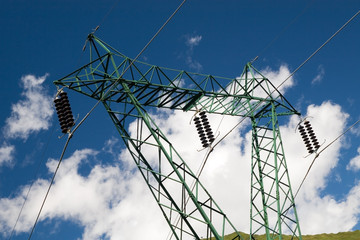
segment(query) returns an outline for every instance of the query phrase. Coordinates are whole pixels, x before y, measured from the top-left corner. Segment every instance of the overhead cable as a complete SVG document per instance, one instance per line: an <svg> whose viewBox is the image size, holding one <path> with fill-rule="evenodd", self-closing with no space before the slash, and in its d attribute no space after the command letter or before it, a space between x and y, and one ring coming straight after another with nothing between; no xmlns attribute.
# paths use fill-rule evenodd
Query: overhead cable
<svg viewBox="0 0 360 240"><path fill-rule="evenodd" d="M357 16L360 14L360 10L354 15L341 27L329 38L317 49L303 62L283 81L269 94L269 96L264 99L256 104L254 108L250 111L226 134L217 142L211 147L213 148L215 147L223 140L235 129L244 121L246 117L247 117L260 107L261 104L268 100L277 89L278 89L287 81L301 68L314 56L328 43L341 31Z"/></svg>
<svg viewBox="0 0 360 240"><path fill-rule="evenodd" d="M37 215L37 217L33 226L30 234L28 240L30 240L37 223L47 198L56 176L58 170L65 152L69 143L69 142L73 135L76 131L90 115L109 92L112 90L122 77L133 64L141 55L158 35L174 16L180 9L186 1L187 0L183 0L182 2L165 22L153 36L139 53L131 62L128 66L119 77L109 88L105 93L102 98L99 99L95 104L83 118L73 129L68 135L68 138L65 144L63 151L59 160L58 164L51 181L46 194L43 201L40 209Z"/></svg>
<svg viewBox="0 0 360 240"><path fill-rule="evenodd" d="M199 178L207 162L210 155L213 151L214 148L222 141L234 130L251 114L258 108L259 108L262 103L269 99L269 97L287 81L302 67L315 55L328 43L342 30L360 13L360 11L359 11L353 16L340 28L328 39L316 50L302 63L282 82L269 94L269 96L261 101L245 116L228 132L218 141L208 149L200 167L196 175L198 179ZM316 157L324 150L330 145L330 144L327 146L322 150L318 153L313 161L315 161ZM172 238L173 234L172 235L170 231L167 239ZM179 220L178 218L177 221L176 225L178 224ZM307 175L309 173L307 173L303 181L304 181ZM312 165L312 163L308 171L309 172L310 169ZM297 192L298 192L302 184L301 184ZM189 197L186 202L187 203L189 199ZM257 56L256 58L252 61L256 60ZM292 20L295 21L296 19ZM357 124L360 120L356 123ZM338 138L341 137L340 135Z"/></svg>
<svg viewBox="0 0 360 240"><path fill-rule="evenodd" d="M73 135L71 132L68 136L67 140L65 144L56 168L54 172L53 176L51 180L47 191L37 215L36 219L29 235L28 240L32 239L31 238L38 221L41 213L46 201L49 194L51 188L54 182L56 175L58 171L64 155L70 140Z"/></svg>
<svg viewBox="0 0 360 240"><path fill-rule="evenodd" d="M297 196L311 169L315 161L324 150L326 149L338 140L343 136L351 129L360 122L360 119L359 119L352 125L348 128L331 142L323 148L322 147L321 151L317 152L307 171L303 179L296 192L294 196L295 199Z"/></svg>
<svg viewBox="0 0 360 240"><path fill-rule="evenodd" d="M159 29L154 35L148 42L135 58L134 58L123 72L116 81L114 81L108 89L103 95L95 104L83 118L74 129L73 132L75 132L89 116L95 109L103 100L113 89L123 76L129 69L134 63L142 54L163 29L169 22L180 9L182 6L186 1L187 0L183 0L183 1L171 15Z"/></svg>
<svg viewBox="0 0 360 240"><path fill-rule="evenodd" d="M23 210L28 199L30 193L35 182L34 180L30 185L24 199L24 201L21 207L16 220L13 227L9 237L8 240L11 240L15 231L16 227L18 223ZM34 179L36 179L38 175L43 162L44 162L45 157L45 153L47 150L52 136L55 128L55 126L53 126L43 151L40 158L40 162L39 162L36 170L34 175Z"/></svg>
<svg viewBox="0 0 360 240"><path fill-rule="evenodd" d="M290 26L296 22L299 17L303 15L306 11L314 2L314 0L313 0L308 4L307 4L303 10L296 16L295 16L291 22L290 22L271 40L251 62L252 63L256 61L259 57L260 56L279 38Z"/></svg>

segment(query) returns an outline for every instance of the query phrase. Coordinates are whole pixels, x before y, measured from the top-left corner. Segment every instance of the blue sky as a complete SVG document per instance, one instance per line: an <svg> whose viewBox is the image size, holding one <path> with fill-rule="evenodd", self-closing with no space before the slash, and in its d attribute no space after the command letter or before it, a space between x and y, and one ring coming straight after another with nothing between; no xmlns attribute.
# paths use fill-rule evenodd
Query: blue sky
<svg viewBox="0 0 360 240"><path fill-rule="evenodd" d="M0 91L0 239L8 239L29 186L34 183L12 239L27 238L54 168L54 161L59 158L65 139L58 139L61 133L52 102L57 88L51 83L87 63L88 56L81 51L87 35L101 22L96 35L129 57L135 56L176 8L181 1L119 1L111 12L107 14L117 0L92 1L41 1L3 0L0 5L0 80L3 86ZM355 0L339 1L214 1L188 0L172 20L139 59L156 65L233 78L240 75L246 63L259 56L253 65L277 85L281 82L352 16L360 9L360 2ZM63 163L32 239L137 239L145 234L151 239L165 239L169 230L159 210L128 157L121 140L105 110L100 105L77 132L70 144ZM283 94L305 116L309 116L319 140L327 144L360 118L358 86L360 63L358 59L360 51L360 16L358 16L288 81ZM320 155L296 200L303 234L360 230L360 185L358 176L360 169L360 127L358 125ZM249 233L249 179L237 180L239 175L249 176L249 124L243 123L213 154L202 176L202 181L239 230ZM196 169L199 163L192 160L203 157L204 153L196 151L201 147L193 126L188 125L193 114L178 112L166 112L168 119L157 117L160 126L171 133L169 138L180 152L189 157L190 165ZM297 189L313 157L304 158L306 150L299 135L294 132L299 118L292 117L282 121L282 134L293 187ZM74 115L82 118L94 104L94 100L68 91ZM238 119L226 118L219 128L221 136L237 123ZM210 115L212 125L218 126L221 119ZM236 191L236 201L227 194Z"/></svg>

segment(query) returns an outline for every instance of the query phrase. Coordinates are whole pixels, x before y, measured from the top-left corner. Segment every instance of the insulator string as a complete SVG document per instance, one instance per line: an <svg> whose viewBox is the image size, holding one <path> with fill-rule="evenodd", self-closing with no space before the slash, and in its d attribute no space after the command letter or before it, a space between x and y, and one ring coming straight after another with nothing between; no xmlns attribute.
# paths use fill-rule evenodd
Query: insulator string
<svg viewBox="0 0 360 240"><path fill-rule="evenodd" d="M351 129L360 122L360 119L359 119L342 133L338 136L331 142L323 148L316 154L307 171L304 177L295 194L294 199L297 196L310 171L315 161L319 156L322 152L334 143L343 136Z"/></svg>
<svg viewBox="0 0 360 240"><path fill-rule="evenodd" d="M307 149L309 154L311 154L317 151L320 146L318 141L313 130L309 121L307 120L304 121L304 126L300 123L298 127L300 134Z"/></svg>
<svg viewBox="0 0 360 240"><path fill-rule="evenodd" d="M102 98L100 98L83 118L73 129L73 130L68 132L68 138L66 142L62 153L60 158L56 169L53 176L46 194L43 201L40 209L38 213L37 217L33 226L30 234L28 240L30 240L37 223L41 213L44 205L54 181L57 172L70 140L74 134L77 130L90 115L95 109L99 104L115 86L122 77L133 64L141 55L147 48L150 44L158 35L174 16L180 9L186 1L187 0L183 0L182 2L177 8L165 22L154 35L145 46L139 53L131 62L118 79L114 82L112 84L105 93Z"/></svg>
<svg viewBox="0 0 360 240"><path fill-rule="evenodd" d="M203 147L204 148L208 147L211 145L215 138L208 119L206 115L206 112L200 112L200 117L196 117L193 119L201 142Z"/></svg>
<svg viewBox="0 0 360 240"><path fill-rule="evenodd" d="M212 147L213 148L214 148L222 141L234 130L249 116L257 109L259 108L261 104L268 100L273 94L278 89L287 81L300 69L313 57L326 45L339 33L356 17L360 14L360 10L354 15L341 27L329 38L317 49L303 62L283 81L269 94L269 96L257 103L252 110L249 111L233 128L215 143Z"/></svg>

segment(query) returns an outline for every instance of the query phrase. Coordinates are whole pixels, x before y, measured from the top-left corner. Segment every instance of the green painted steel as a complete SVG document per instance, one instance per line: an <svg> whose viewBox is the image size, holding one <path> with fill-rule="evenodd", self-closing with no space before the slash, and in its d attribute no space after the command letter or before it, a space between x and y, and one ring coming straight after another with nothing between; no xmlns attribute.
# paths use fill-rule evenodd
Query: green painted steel
<svg viewBox="0 0 360 240"><path fill-rule="evenodd" d="M252 123L252 140L251 185L251 225L250 234L253 235L265 232L267 240L283 239L281 235L285 234L293 237L290 239L302 239L294 198L291 186L281 137L278 122L278 117L275 104L270 104L259 113L251 117Z"/></svg>
<svg viewBox="0 0 360 240"><path fill-rule="evenodd" d="M88 48L90 52L90 62L67 76L53 83L63 86L98 100L101 100L129 151L131 156L143 177L169 225L175 239L211 239L224 239L225 234L236 232L234 239L243 239L224 213L150 116L148 112L149 107L166 108L187 111L205 111L211 113L244 117L251 117L253 125L253 130L251 182L251 234L266 232L268 239L281 239L282 233L290 233L297 239L301 239L301 235L279 130L277 116L299 114L266 77L249 64L246 65L241 77L233 79L200 74L160 67L137 61L135 62L90 33L88 40ZM158 153L155 157L149 152Z"/></svg>

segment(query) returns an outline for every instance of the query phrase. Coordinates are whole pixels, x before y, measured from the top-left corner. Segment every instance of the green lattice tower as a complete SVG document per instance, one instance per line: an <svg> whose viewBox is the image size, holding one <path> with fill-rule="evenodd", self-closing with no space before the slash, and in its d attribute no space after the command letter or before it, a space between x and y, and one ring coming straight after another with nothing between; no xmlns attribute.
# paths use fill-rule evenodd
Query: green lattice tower
<svg viewBox="0 0 360 240"><path fill-rule="evenodd" d="M298 114L295 110L286 100L271 84L268 80L259 73L249 64L245 68L241 78L232 79L199 74L159 67L136 61L131 65L133 61L90 33L88 40L88 49L90 53L90 62L67 76L53 83L60 85L101 101L109 114L137 166L170 227L173 235L177 239L194 239L207 238L224 239L225 234L235 232L233 239L243 239L224 213L189 167L150 116L148 112L149 107L167 108L185 111L194 111L198 109L211 113L254 118L253 125L254 133L259 141L266 135L261 136L258 131L260 120L264 119L270 104L274 106L275 116L281 115ZM268 208L273 206L264 200L261 209L252 203L253 208L259 209L255 215L252 209L251 221L257 221L257 217L268 215ZM252 199L256 202L257 198L254 189L258 189L263 197L272 193L267 194L263 179L259 187L252 182ZM264 224L253 233L259 232L263 228L270 232L276 232L276 228L270 227L269 222L270 218L264 218ZM265 179L263 170L258 173L252 170L252 175ZM294 235L301 237L296 217ZM294 203L287 211L290 215L296 212ZM283 211L284 221L279 221L280 225L287 222L289 216ZM260 160L254 156L262 155L262 151L257 151L258 155L253 154L253 163ZM293 199L289 182L287 178L286 183L289 187L290 197L292 204ZM150 158L149 151L158 153L155 158ZM285 179L276 180L276 185L280 185ZM262 144L254 145L254 149L262 148ZM136 130L129 131L130 123ZM266 99L273 89L272 98ZM282 200L278 199L279 204L283 205ZM281 237L282 231L278 231Z"/></svg>
<svg viewBox="0 0 360 240"><path fill-rule="evenodd" d="M262 111L251 117L252 127L252 150L251 173L251 235L265 232L267 240L279 239L283 239L283 234L288 234L294 239L302 239L293 194L291 188L282 141L279 128L276 110L276 104L270 103L266 109L265 107Z"/></svg>

